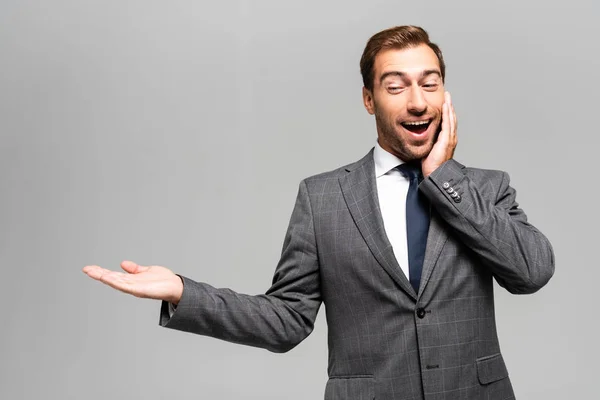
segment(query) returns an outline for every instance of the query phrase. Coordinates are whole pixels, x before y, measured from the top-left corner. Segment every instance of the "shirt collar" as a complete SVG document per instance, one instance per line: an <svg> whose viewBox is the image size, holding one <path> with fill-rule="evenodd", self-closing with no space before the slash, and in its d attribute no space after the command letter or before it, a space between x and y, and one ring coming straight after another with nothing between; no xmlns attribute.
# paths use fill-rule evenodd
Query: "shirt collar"
<svg viewBox="0 0 600 400"><path fill-rule="evenodd" d="M377 141L374 150L374 155L375 171L376 179L386 174L393 169L399 165L404 163L403 161L394 155L385 150L384 150Z"/></svg>

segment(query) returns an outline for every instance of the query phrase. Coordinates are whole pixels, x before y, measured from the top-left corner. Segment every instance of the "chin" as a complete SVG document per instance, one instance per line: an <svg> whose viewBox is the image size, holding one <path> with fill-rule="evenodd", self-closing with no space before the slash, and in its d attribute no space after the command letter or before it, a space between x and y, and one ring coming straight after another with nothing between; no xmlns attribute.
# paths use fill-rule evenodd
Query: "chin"
<svg viewBox="0 0 600 400"><path fill-rule="evenodd" d="M434 143L432 138L429 138L424 141L420 143L409 143L406 141L399 138L396 142L394 148L396 155L404 161L410 161L425 158L431 151L433 147Z"/></svg>
<svg viewBox="0 0 600 400"><path fill-rule="evenodd" d="M427 149L420 149L416 151L412 151L411 154L411 160L420 160L426 158L429 153L430 153L431 149L429 148Z"/></svg>

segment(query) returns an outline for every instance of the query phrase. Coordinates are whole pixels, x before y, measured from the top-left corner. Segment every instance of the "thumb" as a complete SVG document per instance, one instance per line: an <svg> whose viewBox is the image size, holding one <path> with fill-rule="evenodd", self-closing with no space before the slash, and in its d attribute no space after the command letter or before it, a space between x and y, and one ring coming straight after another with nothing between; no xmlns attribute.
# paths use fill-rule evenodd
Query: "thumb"
<svg viewBox="0 0 600 400"><path fill-rule="evenodd" d="M132 261L123 261L121 264L121 268L127 272L132 274L136 274L138 273L147 271L149 268L144 266L139 265Z"/></svg>

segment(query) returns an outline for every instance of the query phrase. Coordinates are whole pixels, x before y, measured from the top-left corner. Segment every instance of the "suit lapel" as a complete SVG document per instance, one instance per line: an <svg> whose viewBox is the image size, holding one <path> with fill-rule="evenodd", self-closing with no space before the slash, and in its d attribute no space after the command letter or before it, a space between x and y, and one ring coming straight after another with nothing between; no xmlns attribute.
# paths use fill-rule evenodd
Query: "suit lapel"
<svg viewBox="0 0 600 400"><path fill-rule="evenodd" d="M429 229L428 233L427 244L423 265L420 287L419 288L419 297L420 297L430 278L435 265L443 247L448 237L448 235L445 224L435 210L432 209Z"/></svg>
<svg viewBox="0 0 600 400"><path fill-rule="evenodd" d="M425 256L424 258L421 282L419 289L419 297L422 294L432 274L434 268L440 255L442 249L448 238L448 229L446 224L436 211L432 209ZM465 168L463 164L457 163L461 168Z"/></svg>
<svg viewBox="0 0 600 400"><path fill-rule="evenodd" d="M375 169L373 157L373 150L362 159L347 170L347 174L339 179L340 186L346 203L357 227L372 253L378 262L401 288L416 301L416 294L409 281L402 271L393 252L393 249L386 235L380 210L375 177ZM428 247L425 258L427 262ZM428 236L431 237L431 228Z"/></svg>

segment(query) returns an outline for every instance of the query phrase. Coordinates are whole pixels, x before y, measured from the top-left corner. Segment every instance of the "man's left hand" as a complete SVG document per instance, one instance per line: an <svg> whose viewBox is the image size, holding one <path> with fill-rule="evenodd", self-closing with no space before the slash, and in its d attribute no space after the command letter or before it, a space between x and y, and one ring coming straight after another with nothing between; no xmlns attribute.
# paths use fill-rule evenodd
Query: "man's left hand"
<svg viewBox="0 0 600 400"><path fill-rule="evenodd" d="M445 101L442 107L442 111L441 130L437 139L429 155L422 160L422 172L424 177L428 176L443 163L452 158L457 144L457 136L456 132L457 122L456 114L451 101L451 97L449 92L445 92Z"/></svg>

